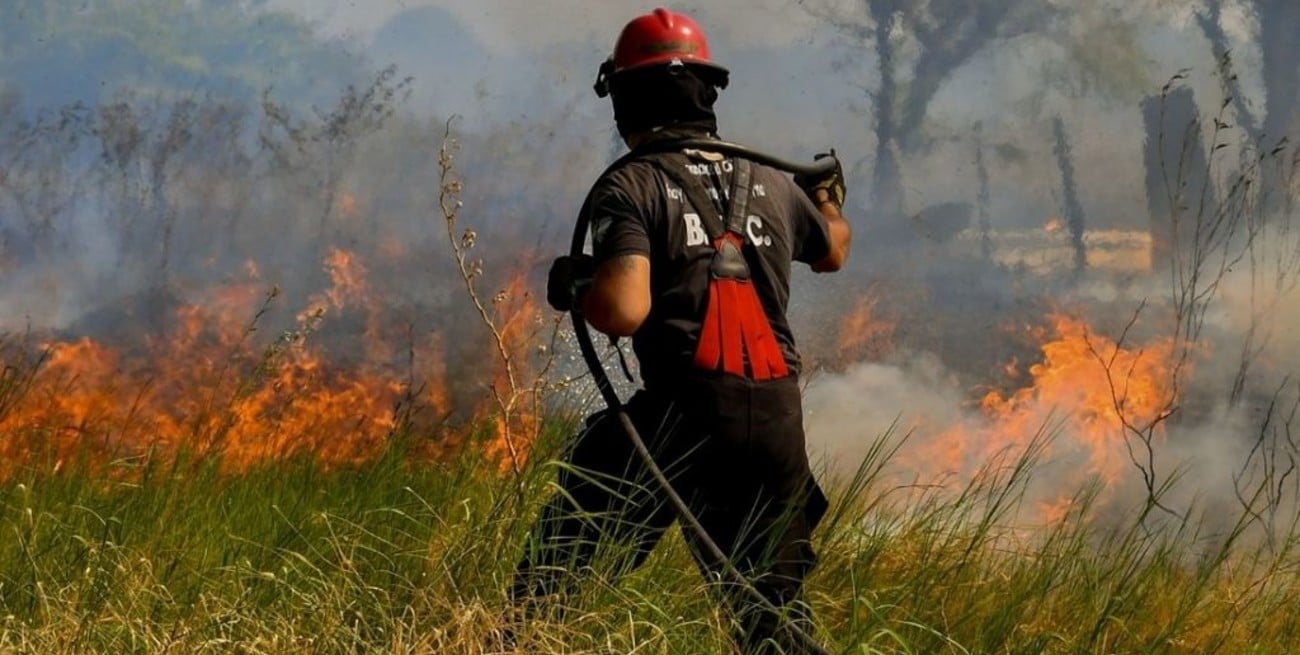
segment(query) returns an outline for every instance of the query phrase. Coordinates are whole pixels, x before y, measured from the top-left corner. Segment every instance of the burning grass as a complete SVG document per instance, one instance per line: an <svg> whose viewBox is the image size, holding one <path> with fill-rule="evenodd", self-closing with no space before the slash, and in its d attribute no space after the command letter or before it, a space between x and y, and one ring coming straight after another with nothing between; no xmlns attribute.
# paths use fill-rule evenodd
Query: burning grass
<svg viewBox="0 0 1300 655"><path fill-rule="evenodd" d="M132 108L130 103L15 122L0 144L16 154L0 206L16 240L0 254L8 301L33 313L38 332L0 343L0 557L0 653L326 652L485 653L505 607L504 591L528 525L549 492L558 445L572 428L566 408L543 404L547 322L529 291L538 287L518 215L547 214L532 203L510 212L489 206L474 222L499 213L494 247L472 253L478 234L456 221L463 185L452 169L457 147L444 131L437 175L427 167L440 135L391 111L404 86L389 70L318 119L292 117L268 98L260 115L214 103ZM1220 384L1213 375L1186 386L1208 306L1224 276L1198 258L1184 264L1172 333L1108 338L1081 317L1127 316L1125 297L1098 312L1052 313L1049 298L1091 296L1077 285L1106 277L1052 278L1079 246L1051 227L1030 233L975 235L995 247L976 261L967 237L894 249L897 276L826 299L815 311L832 310L819 354L827 375L851 374L866 361L892 374L903 390L845 385L850 395L836 408L863 463L834 488L835 511L816 535L822 563L808 584L825 638L841 651L923 653L1291 652L1299 630L1294 421L1284 386L1246 375L1249 363L1270 353L1263 324L1251 324L1233 394L1243 411L1266 406L1267 417L1226 430L1204 420L1231 458L1230 501L1160 503L1178 473L1156 468L1153 456L1217 409L1193 395ZM567 617L531 625L522 633L527 653L727 652L727 630L676 535L621 586L588 584ZM1156 266L1147 234L1085 232L1091 268L1142 277ZM507 158L496 136L475 138L484 178L518 192L499 166L573 159L568 151ZM427 237L429 176L437 178L454 271ZM906 406L923 418L904 439L871 436ZM920 354L938 363L917 385L896 362ZM1140 474L1147 500L1129 508L1117 490ZM1230 245L1208 236L1191 249L1239 261ZM27 148L26 138L41 135L59 148ZM11 310L0 329L20 329L24 318ZM96 253L101 235L113 235L111 253ZM257 133L255 140L187 136ZM119 148L144 133L150 147ZM918 403L953 388L943 403ZM880 248L862 259L890 262Z"/></svg>
<svg viewBox="0 0 1300 655"><path fill-rule="evenodd" d="M264 291L253 268L248 281L210 290L199 302L175 303L160 329L144 339L28 337L0 342L0 360L6 372L0 391L0 480L38 462L55 470L79 460L90 470L104 472L117 460L141 458L171 460L180 453L217 458L226 471L239 471L261 463L308 454L324 466L357 464L380 455L400 432L421 433L426 459L454 452L478 425L495 422L498 436L482 445L508 469L512 457L522 458L540 426L529 405L511 419L524 450L513 454L500 442L506 427L494 417L481 391L464 388L483 381L465 379L454 394L447 373L447 354L441 333L400 344L385 330L396 318L369 288L366 266L356 254L335 248L325 256L324 269L331 283L296 311L291 328L270 339L262 335L260 323L279 299L279 290ZM505 330L499 347L519 356L516 367L526 367L532 326L540 316L519 280L505 288L493 309ZM318 333L341 326L354 330L358 352L341 352ZM488 347L476 343L488 365L480 367L485 375L498 377ZM453 402L479 396L453 421Z"/></svg>
<svg viewBox="0 0 1300 655"><path fill-rule="evenodd" d="M105 477L69 466L57 472L25 467L0 487L0 524L9 537L0 546L0 651L20 653L313 652L486 653L505 609L504 589L528 525L548 490L556 446L572 425L552 422L520 482L491 473L497 465L470 448L454 460L431 462L397 446L364 463L322 468L318 460L302 456L226 473L214 460L115 462L131 474ZM824 636L843 653L1290 652L1300 617L1294 535L1267 557L1246 542L1200 532L1194 522L1154 531L1136 521L1102 524L1089 519L1087 490L1055 526L1028 535L1004 523L1033 473L1036 450L1002 461L956 496L934 494L904 503L881 476L900 443L886 436L879 440L854 481L836 490L834 512L816 536L823 561L808 585ZM676 534L645 566L617 587L589 583L567 617L528 626L524 653L727 652L726 620L711 605Z"/></svg>
<svg viewBox="0 0 1300 655"><path fill-rule="evenodd" d="M178 304L166 332L133 347L87 338L44 341L37 349L10 342L0 383L0 529L13 537L0 545L0 652L487 653L506 610L505 589L529 524L549 492L558 450L574 425L563 410L517 415L512 428L530 439L518 461L500 439L505 429L484 388L462 424L434 420L451 410L446 346L437 339L407 348L424 381L392 364L401 349L386 341L363 260L338 249L323 259L329 286L290 314L297 328L259 341L257 325L269 302L254 280L214 291L203 304ZM871 440L856 474L834 484L835 509L815 537L822 561L807 587L825 639L843 651L871 653L1289 652L1300 618L1296 530L1284 517L1262 537L1260 516L1281 506L1251 500L1227 517L1219 506L1172 516L1115 504L1112 493L1131 462L1124 451L1136 429L1165 440L1162 415L1178 395L1168 383L1173 354L1167 340L1110 340L1077 317L1059 312L1026 333L1039 351L1031 364L1007 367L1015 385L977 394L955 419L931 415L928 431ZM587 584L569 615L526 627L524 652L547 654L610 652L727 652L728 620L715 608L676 534L622 585ZM538 337L525 277L516 274L492 303L505 349L525 354ZM869 295L844 320L839 347L885 359L894 352L893 329ZM337 321L353 324L360 354L350 358L322 347L316 337ZM902 482L895 472L923 465L942 485ZM502 389L506 372L489 368L480 373ZM1050 496L1033 491L1048 476ZM249 306L264 308L238 321Z"/></svg>

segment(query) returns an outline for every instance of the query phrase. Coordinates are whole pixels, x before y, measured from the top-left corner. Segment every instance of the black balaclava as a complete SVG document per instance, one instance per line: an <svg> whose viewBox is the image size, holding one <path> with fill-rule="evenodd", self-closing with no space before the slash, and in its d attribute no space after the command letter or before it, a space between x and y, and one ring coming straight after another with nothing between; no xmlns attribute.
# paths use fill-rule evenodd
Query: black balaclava
<svg viewBox="0 0 1300 655"><path fill-rule="evenodd" d="M672 66L656 66L620 72L610 79L610 89L616 125L620 135L626 138L630 135L659 128L716 134L717 122L713 107L718 97L718 87L725 84L716 73L680 65Z"/></svg>

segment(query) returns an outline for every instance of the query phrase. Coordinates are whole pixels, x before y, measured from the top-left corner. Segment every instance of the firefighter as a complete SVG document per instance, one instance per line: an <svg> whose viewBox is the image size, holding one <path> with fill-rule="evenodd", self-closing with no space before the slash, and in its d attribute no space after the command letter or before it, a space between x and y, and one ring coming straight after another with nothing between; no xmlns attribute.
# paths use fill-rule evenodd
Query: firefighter
<svg viewBox="0 0 1300 655"><path fill-rule="evenodd" d="M818 179L790 178L776 169L706 151L674 149L671 143L683 139L718 139L714 102L728 83L728 70L712 61L705 35L691 17L659 8L626 24L596 80L597 95L611 97L616 127L632 153L647 153L597 179L583 207L591 227L593 254L556 258L548 278L548 302L559 311L577 309L590 325L612 337L630 337L643 384L624 407L664 471L711 538L781 614L763 610L725 579L691 530L682 530L700 569L735 618L735 640L743 653L804 652L782 627L787 621L804 626L811 620L800 588L816 560L809 537L828 505L810 470L805 449L799 379L800 360L786 315L792 262L803 262L819 273L840 270L848 255L852 231L840 213L846 191L840 166ZM555 493L534 524L510 593L524 617L559 608L586 576L599 575L611 582L640 565L678 517L643 465L611 411L591 415L567 452Z"/></svg>

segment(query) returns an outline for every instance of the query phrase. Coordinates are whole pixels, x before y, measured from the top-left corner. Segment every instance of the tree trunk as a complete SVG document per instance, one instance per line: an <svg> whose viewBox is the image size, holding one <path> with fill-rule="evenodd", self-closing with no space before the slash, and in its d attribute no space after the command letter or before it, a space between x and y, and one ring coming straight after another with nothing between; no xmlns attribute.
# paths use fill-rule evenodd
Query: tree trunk
<svg viewBox="0 0 1300 655"><path fill-rule="evenodd" d="M879 213L882 220L893 220L903 216L901 172L897 150L897 120L896 116L898 91L894 58L894 48L890 35L894 21L893 13L876 13L876 31L875 40L881 79L875 100L877 145L872 185L872 210Z"/></svg>
<svg viewBox="0 0 1300 655"><path fill-rule="evenodd" d="M1256 9L1260 24L1260 39L1263 62L1263 74L1266 93L1266 112L1263 128L1266 148L1271 147L1296 127L1297 103L1300 98L1300 61L1297 57L1296 39L1300 32L1300 3L1295 0L1256 0Z"/></svg>
<svg viewBox="0 0 1300 655"><path fill-rule="evenodd" d="M1258 119L1249 106L1248 101L1241 88L1240 81L1233 71L1232 65L1230 41L1222 26L1222 0L1208 0L1206 13L1198 13L1196 19L1211 46L1215 59L1219 64L1220 82L1225 96L1231 100L1236 116L1236 120L1252 141L1258 143L1262 137Z"/></svg>
<svg viewBox="0 0 1300 655"><path fill-rule="evenodd" d="M1054 153L1062 176L1063 208L1073 251L1073 268L1075 273L1081 273L1087 264L1087 255L1084 241L1085 225L1085 217L1078 193L1071 147L1068 140L1062 118L1058 115L1053 118Z"/></svg>
<svg viewBox="0 0 1300 655"><path fill-rule="evenodd" d="M981 255L985 262L991 261L993 256L993 249L990 207L990 183L984 153L985 149L982 134L982 126L977 123L973 130L975 138L975 161L978 184L977 210Z"/></svg>
<svg viewBox="0 0 1300 655"><path fill-rule="evenodd" d="M1151 263L1153 270L1169 272L1178 251L1178 238L1181 225L1185 234L1191 229L1189 222L1198 221L1206 211L1213 212L1217 206L1214 190L1209 184L1207 173L1208 161L1203 143L1199 114L1192 90L1178 86L1165 95L1148 96L1142 104L1146 134L1144 155L1151 238Z"/></svg>

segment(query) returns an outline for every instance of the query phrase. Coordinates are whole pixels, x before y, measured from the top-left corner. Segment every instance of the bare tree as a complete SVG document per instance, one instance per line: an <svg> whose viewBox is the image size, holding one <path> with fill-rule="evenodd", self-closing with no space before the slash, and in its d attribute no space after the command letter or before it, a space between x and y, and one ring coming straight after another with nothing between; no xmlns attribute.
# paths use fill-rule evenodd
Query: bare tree
<svg viewBox="0 0 1300 655"><path fill-rule="evenodd" d="M871 208L887 216L903 216L903 172L900 160L925 148L930 141L925 128L930 104L951 76L980 53L1026 35L1041 34L1062 46L1064 55L1057 64L1043 63L1043 93L1052 88L1115 99L1130 97L1146 81L1145 66L1129 17L1113 8L1036 0L1008 0L1001 2L968 2L964 0L862 0L856 3L803 3L805 7L855 45L871 49L879 77L867 91L874 113L875 152L872 162Z"/></svg>
<svg viewBox="0 0 1300 655"><path fill-rule="evenodd" d="M1279 218L1263 199L1276 191L1261 187L1278 176L1269 172L1280 168L1287 179L1295 177L1298 157L1278 148L1240 163L1227 155L1236 144L1252 149L1250 132L1226 122L1234 101L1226 97L1208 123L1209 153L1199 156L1202 127L1193 112L1189 125L1163 120L1170 99L1190 99L1180 74L1171 79L1147 114L1159 111L1153 152L1161 157L1158 177L1148 192L1162 196L1165 215L1152 217L1167 240L1167 265L1160 269L1168 281L1169 296L1156 315L1164 317L1173 345L1166 372L1167 387L1159 408L1151 417L1136 417L1127 405L1132 371L1117 368L1115 355L1149 305L1140 304L1111 352L1092 351L1110 379L1114 412L1124 426L1130 458L1141 475L1147 494L1146 515L1157 508L1177 517L1183 515L1163 501L1179 474L1158 462L1158 438L1169 420L1190 410L1204 418L1216 400L1231 411L1245 401L1263 401L1254 413L1255 435L1224 435L1251 444L1234 479L1236 495L1247 517L1231 528L1229 541L1254 522L1271 531L1265 514L1275 514L1283 501L1300 501L1300 490L1294 482L1299 453L1293 430L1299 396L1289 374L1272 388L1251 373L1268 348L1281 302L1300 282L1300 242L1293 228L1293 193L1283 193L1285 210ZM1236 343L1216 343L1215 348L1237 351L1237 363L1229 389L1208 389L1204 382L1192 388L1193 363L1203 356L1206 342L1217 335L1208 330L1210 310L1224 302L1223 288L1232 280L1245 277L1250 291L1248 324ZM1218 74L1231 75L1231 67L1224 65Z"/></svg>
<svg viewBox="0 0 1300 655"><path fill-rule="evenodd" d="M334 107L327 110L317 108L315 118L299 119L288 108L272 99L268 90L263 96L263 121L258 136L263 149L268 152L277 174L300 177L304 188L316 193L320 204L314 228L320 241L324 242L338 207L343 173L353 161L359 141L368 135L379 131L394 114L397 107L410 93L411 77L399 77L393 65L378 72L368 85L361 88L350 86L344 90Z"/></svg>
<svg viewBox="0 0 1300 655"><path fill-rule="evenodd" d="M0 218L4 219L0 227L23 246L11 250L23 262L42 261L59 256L60 241L67 233L69 220L82 195L87 180L84 169L74 164L75 157L88 139L93 119L85 106L75 105L43 113L30 119L23 116L13 96L0 111Z"/></svg>
<svg viewBox="0 0 1300 655"><path fill-rule="evenodd" d="M1245 157L1257 153L1269 153L1291 141L1291 137L1300 127L1300 68L1295 65L1297 53L1294 36L1300 32L1300 4L1289 0L1245 0L1244 4L1254 21L1253 27L1258 41L1264 94L1262 109L1252 105L1235 73L1221 76L1225 95L1232 99L1236 121L1248 134L1253 148L1248 148ZM1232 48L1224 23L1224 0L1204 0L1204 6L1196 15L1197 22L1212 47L1215 57L1222 62L1230 63ZM1265 169L1261 186L1275 192L1263 198L1266 207L1276 212L1282 178L1275 176L1277 169Z"/></svg>
<svg viewBox="0 0 1300 655"><path fill-rule="evenodd" d="M961 0L864 0L852 11L820 5L807 5L811 11L853 41L873 50L877 61L879 79L877 87L868 91L875 113L876 152L874 156L871 207L887 216L903 216L902 175L899 159L902 153L915 150L925 142L922 130L931 100L951 75L980 50L1000 40L1009 39L1044 25L1055 11L1040 2L1021 0L993 3L974 3ZM908 47L916 50L910 70L903 70Z"/></svg>
<svg viewBox="0 0 1300 655"><path fill-rule="evenodd" d="M1253 140L1271 147L1299 126L1295 124L1300 108L1300 72L1295 65L1296 55L1295 35L1300 32L1300 5L1290 0L1244 0L1253 20L1261 57L1261 71L1265 94L1262 118L1246 99L1235 76L1226 79L1228 94L1234 98L1238 122L1249 132ZM1224 0L1204 0L1204 8L1197 13L1197 21L1219 59L1232 51L1223 23Z"/></svg>

